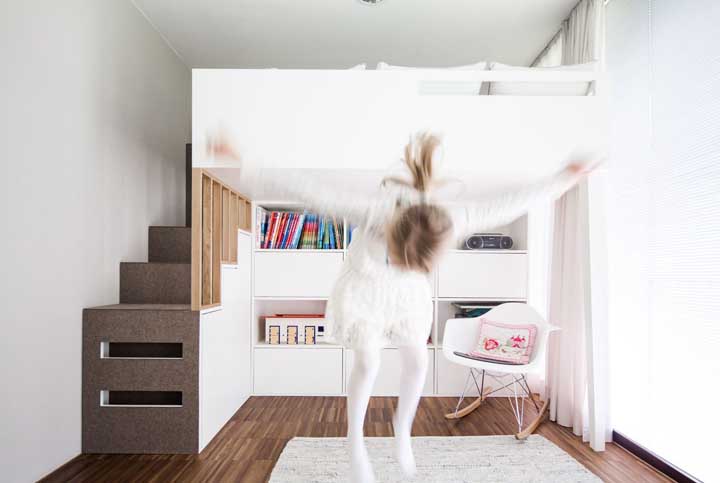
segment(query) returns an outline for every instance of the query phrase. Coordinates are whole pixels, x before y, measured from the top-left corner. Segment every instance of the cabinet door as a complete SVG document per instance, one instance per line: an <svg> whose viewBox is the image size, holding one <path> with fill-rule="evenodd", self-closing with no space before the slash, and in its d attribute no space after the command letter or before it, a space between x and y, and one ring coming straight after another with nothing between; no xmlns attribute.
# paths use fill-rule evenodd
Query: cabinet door
<svg viewBox="0 0 720 483"><path fill-rule="evenodd" d="M438 274L438 296L452 298L478 298L502 300L507 299L517 299L524 300L527 296L527 253L499 252L490 253L479 251L449 252L440 264Z"/></svg>
<svg viewBox="0 0 720 483"><path fill-rule="evenodd" d="M254 288L256 297L328 297L341 268L343 261L343 254L339 252L331 252L327 253L315 252L304 253L300 250L289 251L255 252L255 279Z"/></svg>
<svg viewBox="0 0 720 483"><path fill-rule="evenodd" d="M343 365L341 348L283 347L278 348L268 347L254 348L254 394L262 395L342 395L342 369Z"/></svg>
<svg viewBox="0 0 720 483"><path fill-rule="evenodd" d="M398 396L400 380L401 361L398 349L392 348L382 349L381 356L381 366L373 388L372 396ZM434 355L434 349L428 349L428 368L423 391L423 395L433 395ZM353 350L346 350L346 381L350 381L350 376L353 364Z"/></svg>
<svg viewBox="0 0 720 483"><path fill-rule="evenodd" d="M438 380L438 396L460 396L466 381L468 382L466 396L477 396L478 392L473 380L468 381L469 368L451 362L446 359L440 351L437 362L438 368L437 374ZM478 378L478 383L481 381Z"/></svg>

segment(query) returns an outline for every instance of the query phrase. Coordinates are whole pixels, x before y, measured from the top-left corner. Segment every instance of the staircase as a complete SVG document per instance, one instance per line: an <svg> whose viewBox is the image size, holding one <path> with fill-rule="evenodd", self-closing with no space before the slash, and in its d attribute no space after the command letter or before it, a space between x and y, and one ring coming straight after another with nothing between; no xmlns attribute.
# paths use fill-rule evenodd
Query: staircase
<svg viewBox="0 0 720 483"><path fill-rule="evenodd" d="M82 453L194 453L198 451L199 312L190 310L191 292L191 227L154 227L148 230L148 262L120 262L119 304L84 309L83 317Z"/></svg>

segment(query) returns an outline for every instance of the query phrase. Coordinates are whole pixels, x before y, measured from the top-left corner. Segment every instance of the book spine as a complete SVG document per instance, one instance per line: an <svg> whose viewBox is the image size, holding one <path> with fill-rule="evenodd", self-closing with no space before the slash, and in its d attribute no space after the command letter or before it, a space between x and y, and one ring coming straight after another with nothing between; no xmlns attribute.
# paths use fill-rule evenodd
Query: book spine
<svg viewBox="0 0 720 483"><path fill-rule="evenodd" d="M256 211L255 229L256 237L256 248L261 248L262 244L262 208L257 206Z"/></svg>
<svg viewBox="0 0 720 483"><path fill-rule="evenodd" d="M299 213L292 213L292 222L288 231L288 235L285 244L286 249L292 248L292 244L295 236L300 215Z"/></svg>
<svg viewBox="0 0 720 483"><path fill-rule="evenodd" d="M285 225L284 225L282 234L280 238L280 242L278 248L283 249L285 248L287 241L288 233L293 221L293 214L289 213L286 217Z"/></svg>
<svg viewBox="0 0 720 483"><path fill-rule="evenodd" d="M340 229L336 219L333 216L333 226L334 232L335 248L340 249L342 249L342 240L340 236Z"/></svg>
<svg viewBox="0 0 720 483"><path fill-rule="evenodd" d="M323 244L324 224L324 218L319 218L319 227L316 248L321 249L323 248Z"/></svg>
<svg viewBox="0 0 720 483"><path fill-rule="evenodd" d="M330 223L330 231L329 229L330 240L329 245L330 249L335 249L336 247L335 225L334 220L333 219Z"/></svg>
<svg viewBox="0 0 720 483"><path fill-rule="evenodd" d="M302 245L302 249L307 249L310 237L311 228L312 224L312 214L306 215L306 220L303 228L302 241L301 239Z"/></svg>
<svg viewBox="0 0 720 483"><path fill-rule="evenodd" d="M259 248L261 248L265 241L268 224L268 220L269 216L266 210L262 209L262 213L261 234L261 242Z"/></svg>
<svg viewBox="0 0 720 483"><path fill-rule="evenodd" d="M285 230L287 225L287 221L288 213L282 213L281 223L275 239L274 247L277 249L281 248L281 244L283 236Z"/></svg>
<svg viewBox="0 0 720 483"><path fill-rule="evenodd" d="M304 224L305 215L304 213L299 216L295 231L292 242L290 248L295 249L297 248L303 228Z"/></svg>
<svg viewBox="0 0 720 483"><path fill-rule="evenodd" d="M283 244L283 248L288 249L291 242L294 232L298 217L298 213L291 213L289 227Z"/></svg>
<svg viewBox="0 0 720 483"><path fill-rule="evenodd" d="M330 247L330 226L328 221L325 217L324 222L324 228L323 239L322 248L325 249L329 249Z"/></svg>
<svg viewBox="0 0 720 483"><path fill-rule="evenodd" d="M269 217L268 226L265 231L263 246L262 248L266 249L270 247L271 236L276 222L276 218L277 212L270 212Z"/></svg>
<svg viewBox="0 0 720 483"><path fill-rule="evenodd" d="M318 216L314 214L313 219L314 219L313 224L313 235L311 239L311 244L310 248L316 248L317 244L318 237L319 221Z"/></svg>
<svg viewBox="0 0 720 483"><path fill-rule="evenodd" d="M278 212L274 212L275 219L274 222L273 230L271 234L270 241L268 248L272 249L276 248L276 244L277 234L279 230L282 220L282 213Z"/></svg>

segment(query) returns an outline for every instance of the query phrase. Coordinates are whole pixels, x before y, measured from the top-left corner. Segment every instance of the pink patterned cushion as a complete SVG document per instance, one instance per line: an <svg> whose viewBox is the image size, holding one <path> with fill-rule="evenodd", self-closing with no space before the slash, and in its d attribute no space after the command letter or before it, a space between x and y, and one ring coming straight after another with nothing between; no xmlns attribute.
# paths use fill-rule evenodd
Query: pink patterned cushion
<svg viewBox="0 0 720 483"><path fill-rule="evenodd" d="M537 332L537 326L532 324L519 325L494 322L484 318L480 318L479 336L476 348L470 354L476 357L519 364L527 364L532 354Z"/></svg>

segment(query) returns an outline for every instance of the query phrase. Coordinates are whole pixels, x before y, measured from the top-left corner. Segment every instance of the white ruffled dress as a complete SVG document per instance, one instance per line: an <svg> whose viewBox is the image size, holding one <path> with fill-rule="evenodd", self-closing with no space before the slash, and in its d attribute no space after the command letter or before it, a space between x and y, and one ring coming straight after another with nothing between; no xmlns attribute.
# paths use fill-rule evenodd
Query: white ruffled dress
<svg viewBox="0 0 720 483"><path fill-rule="evenodd" d="M371 348L389 345L404 346L425 344L430 334L433 317L432 290L430 276L416 271L402 270L387 262L386 249L382 241L367 234L359 227L354 233L342 271L334 286L326 308L326 340L352 348Z"/></svg>

